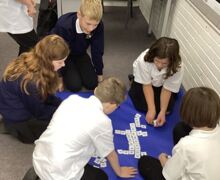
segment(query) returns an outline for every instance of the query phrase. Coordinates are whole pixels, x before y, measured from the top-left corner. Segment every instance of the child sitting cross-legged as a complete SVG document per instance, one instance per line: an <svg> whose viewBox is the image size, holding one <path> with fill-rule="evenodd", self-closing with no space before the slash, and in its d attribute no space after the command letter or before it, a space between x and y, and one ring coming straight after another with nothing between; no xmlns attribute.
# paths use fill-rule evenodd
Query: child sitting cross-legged
<svg viewBox="0 0 220 180"><path fill-rule="evenodd" d="M159 160L149 156L144 156L140 158L139 165L139 170L142 176L148 180L164 180L162 179L171 180L216 180L220 180L220 159L219 161L220 153L220 128L219 124L220 112L220 99L216 92L210 88L204 87L196 87L198 88L193 88L188 91L183 98L181 106L180 113L181 118L186 125L192 128L188 135L182 137L179 141L174 147L172 151L172 157L168 158L167 154L163 153L159 155Z"/></svg>

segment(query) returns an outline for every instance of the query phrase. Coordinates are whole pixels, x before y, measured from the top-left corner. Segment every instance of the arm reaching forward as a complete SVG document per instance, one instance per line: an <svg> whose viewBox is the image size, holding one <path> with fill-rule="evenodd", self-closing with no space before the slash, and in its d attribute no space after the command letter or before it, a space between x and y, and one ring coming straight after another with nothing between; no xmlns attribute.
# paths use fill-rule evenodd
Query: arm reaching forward
<svg viewBox="0 0 220 180"><path fill-rule="evenodd" d="M137 169L136 169L133 167L125 167L127 166L122 167L119 165L118 156L116 152L114 151L112 151L107 157L107 158L109 161L113 169L117 175L118 176L124 178L128 178L135 177L135 176L137 173Z"/></svg>

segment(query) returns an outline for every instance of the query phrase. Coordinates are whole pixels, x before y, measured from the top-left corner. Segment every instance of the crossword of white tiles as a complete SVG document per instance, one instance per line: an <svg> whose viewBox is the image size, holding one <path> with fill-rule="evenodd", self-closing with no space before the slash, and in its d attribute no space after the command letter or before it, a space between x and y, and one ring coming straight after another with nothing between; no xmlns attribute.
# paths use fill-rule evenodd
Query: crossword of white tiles
<svg viewBox="0 0 220 180"><path fill-rule="evenodd" d="M123 130L119 130L117 129L113 132L115 132L115 134L126 136L128 143L129 149L125 150L121 149L117 149L118 154L130 155L134 155L134 157L139 159L141 156L146 155L147 155L147 152L141 152L141 147L140 145L138 136L147 137L148 135L147 131L146 130L147 126L140 123L140 119L141 115L137 113L134 117L134 123L130 123L130 129ZM106 162L108 161L104 158L96 157L95 158L94 162L101 167L105 167L107 166ZM143 129L144 130L137 130L136 127Z"/></svg>
<svg viewBox="0 0 220 180"><path fill-rule="evenodd" d="M147 153L145 152L141 152L141 149L139 141L138 136L142 136L144 137L148 136L148 135L147 131L137 130L136 127L144 129L146 129L146 125L141 125L140 120L141 115L140 114L136 114L134 117L134 123L130 123L130 129L122 130L115 130L115 134L124 135L126 135L128 141L129 149L127 150L118 149L117 151L119 154L130 155L134 155L135 158L139 158L143 155L147 155Z"/></svg>

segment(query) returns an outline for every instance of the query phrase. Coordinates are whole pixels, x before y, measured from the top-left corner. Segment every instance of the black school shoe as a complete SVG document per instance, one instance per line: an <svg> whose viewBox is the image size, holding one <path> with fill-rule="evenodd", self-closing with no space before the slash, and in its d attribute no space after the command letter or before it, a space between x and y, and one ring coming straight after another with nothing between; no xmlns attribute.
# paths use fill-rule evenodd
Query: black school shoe
<svg viewBox="0 0 220 180"><path fill-rule="evenodd" d="M35 172L34 168L32 166L26 173L22 180L40 180L40 179Z"/></svg>
<svg viewBox="0 0 220 180"><path fill-rule="evenodd" d="M0 113L0 134L10 134L6 128L4 122L3 118Z"/></svg>

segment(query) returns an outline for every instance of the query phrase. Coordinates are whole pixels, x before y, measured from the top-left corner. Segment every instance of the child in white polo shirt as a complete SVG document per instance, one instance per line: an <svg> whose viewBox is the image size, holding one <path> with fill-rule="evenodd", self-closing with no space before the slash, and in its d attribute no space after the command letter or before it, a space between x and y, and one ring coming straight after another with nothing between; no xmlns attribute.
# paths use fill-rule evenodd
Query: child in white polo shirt
<svg viewBox="0 0 220 180"><path fill-rule="evenodd" d="M174 104L175 99L174 98L176 92L177 94L180 88L183 76L183 66L179 52L179 45L177 40L171 38L165 37L160 37L151 47L140 54L138 58L134 61L133 66L133 70L134 80L131 85L129 92L129 94L134 105L137 110L146 112L146 118L147 122L156 126L161 126L166 122L165 115L171 111Z"/></svg>
<svg viewBox="0 0 220 180"><path fill-rule="evenodd" d="M47 129L36 142L36 146L33 155L33 163L35 171L41 180L104 180L108 179L107 175L100 169L95 168L87 163L93 155L97 155L101 157L107 157L115 173L120 177L134 177L137 171L132 167L121 167L119 164L118 157L114 149L113 138L113 131L111 121L107 115L111 113L124 101L126 93L126 88L122 82L115 78L108 78L99 83L98 87L94 90L94 95L87 99L80 97L77 95L72 95L65 100L64 100L55 113Z"/></svg>
<svg viewBox="0 0 220 180"><path fill-rule="evenodd" d="M181 138L177 144L173 148L171 157L164 153L159 154L159 160L149 156L143 156L139 161L139 169L140 173L144 178L148 180L193 180L220 180L220 174L219 172L220 168L220 128L219 124L220 114L220 99L217 93L213 90L209 88L205 87L198 87L190 89L183 98L182 103L180 109L180 116L183 122L188 126L192 128L191 132L186 136Z"/></svg>

